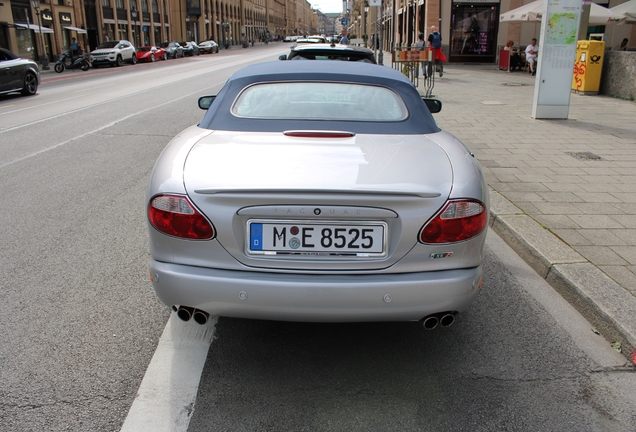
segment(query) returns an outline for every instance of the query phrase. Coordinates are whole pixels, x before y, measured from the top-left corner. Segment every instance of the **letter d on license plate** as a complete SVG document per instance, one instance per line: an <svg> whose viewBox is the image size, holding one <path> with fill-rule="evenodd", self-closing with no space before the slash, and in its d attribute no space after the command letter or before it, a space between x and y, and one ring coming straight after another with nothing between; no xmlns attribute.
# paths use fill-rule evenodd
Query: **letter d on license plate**
<svg viewBox="0 0 636 432"><path fill-rule="evenodd" d="M250 220L248 224L249 241L248 252L252 254L284 255L295 254L310 255L314 254L329 255L382 256L386 254L386 240L387 224L383 222L368 222L328 221L324 222L304 221L270 221Z"/></svg>

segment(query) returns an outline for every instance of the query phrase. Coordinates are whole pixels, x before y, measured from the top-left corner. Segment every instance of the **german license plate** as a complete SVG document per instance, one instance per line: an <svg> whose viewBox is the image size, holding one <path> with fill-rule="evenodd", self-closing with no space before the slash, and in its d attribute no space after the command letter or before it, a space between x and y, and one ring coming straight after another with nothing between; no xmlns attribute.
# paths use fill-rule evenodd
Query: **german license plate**
<svg viewBox="0 0 636 432"><path fill-rule="evenodd" d="M248 249L249 253L271 255L282 254L321 255L325 256L334 255L376 256L383 256L386 252L386 222L363 222L331 221L327 222L301 221L248 221L249 244Z"/></svg>

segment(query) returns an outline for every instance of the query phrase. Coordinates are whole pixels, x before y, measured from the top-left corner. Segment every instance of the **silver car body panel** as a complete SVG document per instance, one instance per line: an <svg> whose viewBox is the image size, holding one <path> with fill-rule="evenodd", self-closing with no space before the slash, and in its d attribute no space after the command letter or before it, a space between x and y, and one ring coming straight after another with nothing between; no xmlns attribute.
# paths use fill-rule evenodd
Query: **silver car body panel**
<svg viewBox="0 0 636 432"><path fill-rule="evenodd" d="M464 312L478 295L481 285L482 267L433 272L377 275L322 275L278 274L244 271L234 271L185 266L159 262L152 259L150 267L154 288L159 298L167 305L188 305L215 315L240 318L292 321L329 322L398 321L415 321L432 314L445 311Z"/></svg>

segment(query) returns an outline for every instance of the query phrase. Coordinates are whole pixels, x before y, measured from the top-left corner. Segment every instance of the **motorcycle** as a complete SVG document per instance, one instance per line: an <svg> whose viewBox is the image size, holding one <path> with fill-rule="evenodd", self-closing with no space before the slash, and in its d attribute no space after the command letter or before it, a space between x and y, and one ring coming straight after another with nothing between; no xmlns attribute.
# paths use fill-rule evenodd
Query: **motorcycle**
<svg viewBox="0 0 636 432"><path fill-rule="evenodd" d="M80 69L83 71L87 71L90 67L91 63L89 53L84 53L77 56L79 57L73 58L70 56L69 52L64 52L55 64L54 69L56 73L62 73L66 69Z"/></svg>

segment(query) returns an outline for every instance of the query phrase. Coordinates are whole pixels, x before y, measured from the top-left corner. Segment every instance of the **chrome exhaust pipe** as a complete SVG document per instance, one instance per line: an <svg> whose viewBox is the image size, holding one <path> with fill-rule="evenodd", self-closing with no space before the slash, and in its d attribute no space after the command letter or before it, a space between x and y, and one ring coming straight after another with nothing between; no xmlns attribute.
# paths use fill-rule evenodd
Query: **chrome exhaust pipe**
<svg viewBox="0 0 636 432"><path fill-rule="evenodd" d="M433 315L426 317L423 320L423 326L425 330L431 330L435 329L438 325L439 324L439 320L437 316Z"/></svg>
<svg viewBox="0 0 636 432"><path fill-rule="evenodd" d="M207 322L209 318L209 314L206 312L201 310L195 309L194 312L193 317L194 321L200 325L205 325Z"/></svg>
<svg viewBox="0 0 636 432"><path fill-rule="evenodd" d="M441 317L440 322L440 324L445 327L449 327L454 323L455 317L453 314L445 314Z"/></svg>
<svg viewBox="0 0 636 432"><path fill-rule="evenodd" d="M208 322L210 314L206 312L192 307L185 306L181 306L173 305L172 309L182 321L187 322L192 318L198 325L204 325Z"/></svg>
<svg viewBox="0 0 636 432"><path fill-rule="evenodd" d="M194 312L194 308L184 306L180 306L177 311L177 315L182 321L186 322L190 320Z"/></svg>

